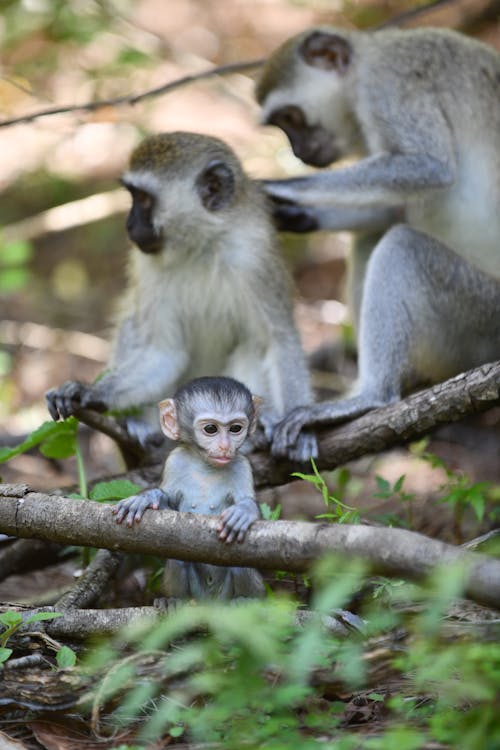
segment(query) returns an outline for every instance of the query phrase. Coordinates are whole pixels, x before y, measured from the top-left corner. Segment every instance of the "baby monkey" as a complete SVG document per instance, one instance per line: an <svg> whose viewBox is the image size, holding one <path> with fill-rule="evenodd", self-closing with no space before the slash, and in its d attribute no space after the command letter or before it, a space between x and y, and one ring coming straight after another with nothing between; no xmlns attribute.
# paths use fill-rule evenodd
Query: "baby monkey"
<svg viewBox="0 0 500 750"><path fill-rule="evenodd" d="M256 501L251 467L247 458L239 451L246 438L256 428L258 397L252 395L246 386L230 377L200 377L180 386L173 397L159 403L161 428L167 437L180 443L168 456L159 488L150 489L121 501L113 509L117 523L125 522L130 528L135 523L139 523L146 509L167 508L178 511L220 515L219 538L227 543L243 541L247 530L260 515ZM166 597L177 599L233 599L239 597L262 597L266 593L260 573L250 568L214 566L208 564L167 560L162 589Z"/></svg>

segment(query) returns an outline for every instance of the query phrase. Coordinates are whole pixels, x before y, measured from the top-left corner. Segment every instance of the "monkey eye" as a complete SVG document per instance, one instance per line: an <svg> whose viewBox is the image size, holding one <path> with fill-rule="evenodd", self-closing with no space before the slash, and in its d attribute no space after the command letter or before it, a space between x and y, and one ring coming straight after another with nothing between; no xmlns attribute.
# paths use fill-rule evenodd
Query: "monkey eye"
<svg viewBox="0 0 500 750"><path fill-rule="evenodd" d="M207 434L209 435L213 435L217 433L218 431L217 425L213 424L208 424L203 427L203 431Z"/></svg>
<svg viewBox="0 0 500 750"><path fill-rule="evenodd" d="M234 424L230 426L229 431L229 432L234 433L239 433L241 432L243 428L242 425L238 424Z"/></svg>

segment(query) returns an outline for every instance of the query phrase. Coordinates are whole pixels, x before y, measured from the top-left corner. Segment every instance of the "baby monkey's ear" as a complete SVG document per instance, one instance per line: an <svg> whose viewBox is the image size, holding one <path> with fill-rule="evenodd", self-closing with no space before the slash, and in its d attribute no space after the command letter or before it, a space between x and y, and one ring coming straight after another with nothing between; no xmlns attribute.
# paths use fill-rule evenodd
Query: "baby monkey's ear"
<svg viewBox="0 0 500 750"><path fill-rule="evenodd" d="M180 434L176 407L174 399L170 398L161 401L158 405L160 416L160 422L163 433L169 438L176 441L179 440Z"/></svg>
<svg viewBox="0 0 500 750"><path fill-rule="evenodd" d="M252 395L252 399L254 407L254 415L249 424L248 430L248 434L253 433L257 425L260 406L264 400L260 396Z"/></svg>

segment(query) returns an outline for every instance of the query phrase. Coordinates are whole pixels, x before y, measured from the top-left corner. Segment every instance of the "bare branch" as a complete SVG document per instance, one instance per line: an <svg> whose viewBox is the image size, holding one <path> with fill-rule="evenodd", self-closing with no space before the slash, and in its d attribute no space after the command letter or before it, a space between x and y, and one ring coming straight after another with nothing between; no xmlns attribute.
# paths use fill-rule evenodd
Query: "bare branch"
<svg viewBox="0 0 500 750"><path fill-rule="evenodd" d="M0 128L11 126L17 124L28 123L46 116L75 112L92 112L105 107L128 105L132 106L146 99L163 95L190 84L219 75L224 75L256 69L264 64L264 59L255 59L257 60L229 64L209 69L196 74L191 74L138 94L131 94L118 97L75 105L68 105L49 108L25 115L0 121Z"/></svg>
<svg viewBox="0 0 500 750"><path fill-rule="evenodd" d="M318 431L319 443L319 457L316 463L319 469L332 469L364 455L378 453L388 448L420 438L440 426L486 410L500 404L500 361L482 366L458 375L444 382L413 394L394 404L374 410L358 418L337 427L325 427ZM102 431L117 442L125 452L129 467L153 466L164 460L165 450L162 445L145 448L129 435L127 431L112 418L87 409L77 409L74 415L87 425ZM250 455L256 486L260 488L288 483L293 472L305 469L285 459L277 459L266 452L260 451Z"/></svg>
<svg viewBox="0 0 500 750"><path fill-rule="evenodd" d="M376 573L419 580L437 566L456 562L464 565L464 591L466 596L478 603L500 608L500 561L447 544L404 529L278 521L271 522L259 521L252 526L244 543L229 545L219 541L217 531L218 517L172 511L147 511L140 524L131 529L117 524L109 506L90 501L76 500L27 491L22 497L9 486L0 486L0 531L23 538L40 538L63 543L157 555L162 557L224 565L248 566L301 572L308 570L313 562L328 552L364 559Z"/></svg>
<svg viewBox="0 0 500 750"><path fill-rule="evenodd" d="M500 362L494 362L462 373L444 382L413 394L403 400L388 406L371 411L359 418L337 427L326 427L319 432L319 455L317 466L321 469L332 469L349 461L367 454L375 454L390 447L420 438L439 426L459 420L467 416L484 411L500 404ZM290 481L290 474L298 468L286 460L279 461L263 453L250 456L257 486L279 485Z"/></svg>

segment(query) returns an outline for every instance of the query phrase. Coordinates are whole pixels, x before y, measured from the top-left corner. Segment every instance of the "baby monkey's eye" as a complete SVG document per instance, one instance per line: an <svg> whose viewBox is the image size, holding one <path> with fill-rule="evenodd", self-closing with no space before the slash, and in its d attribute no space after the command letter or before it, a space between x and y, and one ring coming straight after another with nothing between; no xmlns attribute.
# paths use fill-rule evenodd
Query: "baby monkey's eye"
<svg viewBox="0 0 500 750"><path fill-rule="evenodd" d="M241 432L242 428L242 425L238 424L234 424L230 426L229 431L232 433L237 433Z"/></svg>
<svg viewBox="0 0 500 750"><path fill-rule="evenodd" d="M207 434L209 435L213 435L217 433L218 429L216 425L214 424L208 424L203 427L203 431Z"/></svg>

